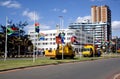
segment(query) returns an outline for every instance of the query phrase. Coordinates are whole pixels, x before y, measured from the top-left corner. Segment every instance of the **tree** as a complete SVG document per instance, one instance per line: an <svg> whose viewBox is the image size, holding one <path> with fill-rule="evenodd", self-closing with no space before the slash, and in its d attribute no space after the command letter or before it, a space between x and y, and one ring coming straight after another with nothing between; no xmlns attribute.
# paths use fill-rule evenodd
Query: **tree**
<svg viewBox="0 0 120 79"><path fill-rule="evenodd" d="M23 30L25 26L29 25L28 24L25 20L25 22L20 21L20 22L16 24L11 21L8 21L8 24L10 25L7 26L7 34L9 30L13 30L12 31L12 33L11 34L7 36L7 41L8 39L7 44L8 49L7 47L8 55L9 56L15 57L13 56L18 55L20 55L18 53L20 52L18 51L19 49L19 45L20 47L20 51L23 51L21 52L20 53L20 54L24 54L25 56L26 52L27 54L28 48L32 48L33 46L32 41L31 43L31 39L30 41L28 35L25 35L25 31ZM0 35L0 47L1 51L0 52L4 52L5 50L5 40L6 36L5 38L6 32L6 26L4 25L0 25L0 26L2 30L1 34ZM8 29L8 26L9 28L11 29Z"/></svg>

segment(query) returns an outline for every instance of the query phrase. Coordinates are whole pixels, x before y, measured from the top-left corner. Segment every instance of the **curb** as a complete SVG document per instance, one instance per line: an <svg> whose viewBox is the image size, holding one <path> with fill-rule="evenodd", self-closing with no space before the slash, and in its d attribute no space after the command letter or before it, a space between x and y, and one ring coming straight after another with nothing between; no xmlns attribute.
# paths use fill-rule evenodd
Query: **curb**
<svg viewBox="0 0 120 79"><path fill-rule="evenodd" d="M48 64L38 65L28 66L22 67L12 68L8 69L0 70L0 72L10 71L19 69L23 69L28 68L41 66L52 65L57 65L57 63L51 63L53 64Z"/></svg>
<svg viewBox="0 0 120 79"><path fill-rule="evenodd" d="M75 61L63 62L60 61L56 63L47 64L37 65L29 66L19 67L7 69L0 70L0 72L10 71L20 69L30 68L34 67L43 66L52 65L56 65L68 63L72 63L79 62L90 61L99 60L97 59L92 59L90 60L85 60L79 61Z"/></svg>
<svg viewBox="0 0 120 79"><path fill-rule="evenodd" d="M102 58L98 59L95 59L93 58L89 60L83 60L79 61L75 60L76 61L63 62L60 61L56 63L46 64L39 65L27 66L14 68L6 69L0 70L0 72L11 71L12 70L23 69L33 67L43 66L52 65L57 65L67 63L73 63L78 62L91 61L100 60ZM104 59L108 59L109 57L108 58L104 58Z"/></svg>

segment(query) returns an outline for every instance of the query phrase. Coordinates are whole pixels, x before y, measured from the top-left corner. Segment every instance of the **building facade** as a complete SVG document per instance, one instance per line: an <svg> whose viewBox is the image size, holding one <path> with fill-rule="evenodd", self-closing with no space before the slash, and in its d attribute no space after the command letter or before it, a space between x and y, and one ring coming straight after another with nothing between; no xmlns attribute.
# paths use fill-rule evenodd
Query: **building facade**
<svg viewBox="0 0 120 79"><path fill-rule="evenodd" d="M107 28L106 28L107 30L107 34L108 38L107 36L107 41L111 40L112 38L111 24L111 11L109 7L110 6L105 5L103 6L92 6L91 9L91 18L92 16L91 20L92 18L92 23L107 23ZM105 25L104 29L106 27L106 26Z"/></svg>
<svg viewBox="0 0 120 79"><path fill-rule="evenodd" d="M111 11L107 5L103 5L105 6L93 6L91 7L91 11L92 23L101 22L107 22L111 23Z"/></svg>
<svg viewBox="0 0 120 79"><path fill-rule="evenodd" d="M107 35L107 23L91 23L87 22L89 23L72 23L69 25L69 29L82 29L83 32L90 34L92 34L93 38L93 44L101 46L106 39L107 41L108 36ZM87 42L86 41L86 43L87 43Z"/></svg>
<svg viewBox="0 0 120 79"><path fill-rule="evenodd" d="M43 40L39 40L38 34L36 32L35 34L33 30L31 30L27 33L30 35L30 38L35 46L39 49L42 50L40 49L44 50L51 49L56 49L57 47L56 40L56 36L58 36L58 31L56 30L52 30L40 31L40 33L44 33L45 35L45 39ZM80 52L82 47L82 44L88 43L92 44L90 43L93 43L93 38L92 34L89 34L84 32L83 33L81 29L62 29L64 30L59 30L59 32L64 32L65 34L65 41L64 39L65 43L65 44L62 45L65 45L66 43L71 42L71 38L72 36L76 36L77 38L78 44L72 44L72 45L77 52Z"/></svg>

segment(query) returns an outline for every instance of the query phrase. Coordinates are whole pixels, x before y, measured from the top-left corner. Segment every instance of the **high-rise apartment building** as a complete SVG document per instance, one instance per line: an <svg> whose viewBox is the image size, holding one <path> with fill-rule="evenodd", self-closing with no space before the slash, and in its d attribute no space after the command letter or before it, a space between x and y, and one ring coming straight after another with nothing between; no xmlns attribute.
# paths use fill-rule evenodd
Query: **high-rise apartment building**
<svg viewBox="0 0 120 79"><path fill-rule="evenodd" d="M107 22L111 23L111 11L107 5L103 5L105 6L92 6L91 10L92 20L93 23L100 22Z"/></svg>
<svg viewBox="0 0 120 79"><path fill-rule="evenodd" d="M105 5L103 6L93 6L91 7L91 11L92 23L101 23L99 22L103 23L107 23L107 28L106 26L107 30L107 34L108 38L107 37L108 42L112 37L111 26L111 11L109 7L110 6Z"/></svg>

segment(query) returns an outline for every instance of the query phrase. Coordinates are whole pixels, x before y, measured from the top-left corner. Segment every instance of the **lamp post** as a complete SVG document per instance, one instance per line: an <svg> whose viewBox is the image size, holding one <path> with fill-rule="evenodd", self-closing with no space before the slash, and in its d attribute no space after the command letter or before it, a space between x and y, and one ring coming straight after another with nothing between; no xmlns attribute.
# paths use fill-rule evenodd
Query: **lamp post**
<svg viewBox="0 0 120 79"><path fill-rule="evenodd" d="M63 33L63 16L59 16L60 20L60 26ZM62 61L64 58L64 54L63 47L63 43L62 45Z"/></svg>

